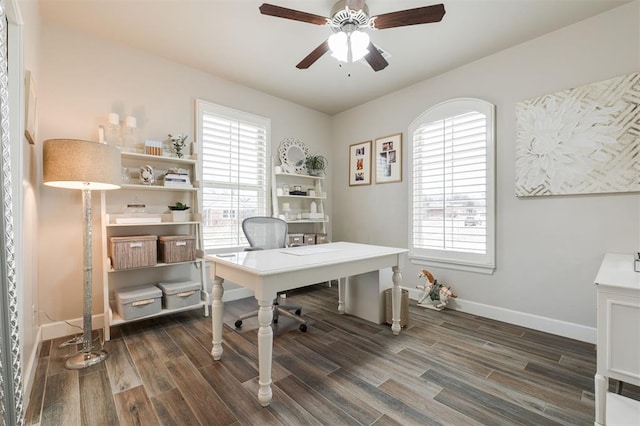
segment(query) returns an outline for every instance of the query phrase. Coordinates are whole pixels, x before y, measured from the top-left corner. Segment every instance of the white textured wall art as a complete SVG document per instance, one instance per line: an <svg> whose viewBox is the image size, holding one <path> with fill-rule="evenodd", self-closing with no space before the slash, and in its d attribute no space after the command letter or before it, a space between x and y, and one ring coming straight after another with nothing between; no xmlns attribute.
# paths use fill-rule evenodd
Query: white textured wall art
<svg viewBox="0 0 640 426"><path fill-rule="evenodd" d="M618 77L517 103L516 182L516 196L537 196L640 191L640 72Z"/></svg>

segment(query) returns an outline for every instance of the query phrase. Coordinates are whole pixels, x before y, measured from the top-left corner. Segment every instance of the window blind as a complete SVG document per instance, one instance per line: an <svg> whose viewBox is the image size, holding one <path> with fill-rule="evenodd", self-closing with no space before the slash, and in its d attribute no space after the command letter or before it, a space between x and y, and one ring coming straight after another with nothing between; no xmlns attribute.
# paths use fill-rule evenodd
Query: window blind
<svg viewBox="0 0 640 426"><path fill-rule="evenodd" d="M241 228L242 221L247 217L267 215L267 200L268 178L267 167L269 131L268 120L231 110L221 107L222 113L208 104L199 109L199 127L202 153L203 213L203 239L205 251L242 247L248 245Z"/></svg>
<svg viewBox="0 0 640 426"><path fill-rule="evenodd" d="M478 112L471 112L428 123L418 128L413 134L413 220L413 247L420 248L479 253L485 254L487 250L486 220L487 194L487 151L486 116Z"/></svg>
<svg viewBox="0 0 640 426"><path fill-rule="evenodd" d="M459 98L442 102L430 108L418 117L409 127L409 217L409 257L412 263L482 273L493 273L495 266L495 106L481 99L469 98Z"/></svg>

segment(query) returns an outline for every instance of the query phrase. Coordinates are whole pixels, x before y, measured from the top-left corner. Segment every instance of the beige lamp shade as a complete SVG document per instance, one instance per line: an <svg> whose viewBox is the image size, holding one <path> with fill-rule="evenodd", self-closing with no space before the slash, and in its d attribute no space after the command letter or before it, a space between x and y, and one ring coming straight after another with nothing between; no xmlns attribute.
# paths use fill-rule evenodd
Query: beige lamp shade
<svg viewBox="0 0 640 426"><path fill-rule="evenodd" d="M117 148L101 143L71 139L50 139L43 142L43 183L49 186L73 189L108 190L120 188L121 176L121 159L120 152Z"/></svg>

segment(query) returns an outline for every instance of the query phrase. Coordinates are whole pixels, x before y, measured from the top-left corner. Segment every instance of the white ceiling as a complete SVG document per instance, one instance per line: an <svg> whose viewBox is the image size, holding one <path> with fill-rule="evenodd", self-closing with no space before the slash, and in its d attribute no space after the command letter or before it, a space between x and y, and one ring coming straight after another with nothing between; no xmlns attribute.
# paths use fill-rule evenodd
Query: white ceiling
<svg viewBox="0 0 640 426"><path fill-rule="evenodd" d="M307 70L299 70L294 66L331 34L330 28L260 14L258 8L264 2L328 17L335 0L119 0L40 0L43 21L53 22L155 54L223 78L332 115L509 47L634 0L443 0L446 12L442 22L369 32L372 42L391 55L387 69L375 73L366 63L355 63L341 66L327 53ZM436 4L439 0L369 0L367 4L372 15Z"/></svg>

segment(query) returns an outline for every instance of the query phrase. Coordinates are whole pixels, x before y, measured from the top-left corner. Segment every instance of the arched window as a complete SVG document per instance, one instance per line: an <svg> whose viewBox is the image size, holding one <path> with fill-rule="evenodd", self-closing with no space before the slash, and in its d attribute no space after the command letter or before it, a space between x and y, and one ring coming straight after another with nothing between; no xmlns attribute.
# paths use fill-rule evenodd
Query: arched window
<svg viewBox="0 0 640 426"><path fill-rule="evenodd" d="M495 164L494 105L482 100L469 98L448 100L432 107L415 120L409 127L409 191L409 218L410 234L409 239L410 257L413 263L488 273L492 273L495 266Z"/></svg>

